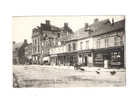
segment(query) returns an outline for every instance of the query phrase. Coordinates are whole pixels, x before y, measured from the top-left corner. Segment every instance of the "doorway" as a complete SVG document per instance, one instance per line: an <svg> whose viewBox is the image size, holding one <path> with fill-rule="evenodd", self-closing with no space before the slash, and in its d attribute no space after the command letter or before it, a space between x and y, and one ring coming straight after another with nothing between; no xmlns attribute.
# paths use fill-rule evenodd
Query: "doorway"
<svg viewBox="0 0 135 100"><path fill-rule="evenodd" d="M85 61L84 65L87 66L88 60L86 55L85 57Z"/></svg>

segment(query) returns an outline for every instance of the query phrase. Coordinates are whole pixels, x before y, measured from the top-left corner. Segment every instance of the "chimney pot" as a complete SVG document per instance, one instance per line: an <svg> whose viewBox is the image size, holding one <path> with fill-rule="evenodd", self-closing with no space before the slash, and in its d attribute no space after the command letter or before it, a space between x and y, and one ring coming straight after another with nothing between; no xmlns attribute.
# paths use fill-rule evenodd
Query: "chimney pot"
<svg viewBox="0 0 135 100"><path fill-rule="evenodd" d="M64 27L68 27L68 23L64 23Z"/></svg>
<svg viewBox="0 0 135 100"><path fill-rule="evenodd" d="M112 24L114 24L114 18L112 18Z"/></svg>
<svg viewBox="0 0 135 100"><path fill-rule="evenodd" d="M13 41L13 45L14 44L17 42Z"/></svg>
<svg viewBox="0 0 135 100"><path fill-rule="evenodd" d="M99 20L97 17L95 20L94 18L94 23L98 22Z"/></svg>
<svg viewBox="0 0 135 100"><path fill-rule="evenodd" d="M88 28L88 23L85 23L85 28Z"/></svg>

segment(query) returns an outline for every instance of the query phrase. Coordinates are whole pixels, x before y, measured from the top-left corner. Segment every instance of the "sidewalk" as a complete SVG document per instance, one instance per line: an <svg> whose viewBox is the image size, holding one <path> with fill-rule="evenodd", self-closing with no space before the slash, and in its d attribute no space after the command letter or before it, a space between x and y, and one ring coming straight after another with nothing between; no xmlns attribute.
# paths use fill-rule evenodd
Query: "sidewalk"
<svg viewBox="0 0 135 100"><path fill-rule="evenodd" d="M119 69L108 69L101 67L80 67L86 71L101 71L108 72L106 71L110 72L110 71L123 72L127 70L123 68ZM74 67L72 66L55 66L45 65L41 65L41 67L46 67L51 68L52 66L52 68L65 69L69 69L74 70Z"/></svg>

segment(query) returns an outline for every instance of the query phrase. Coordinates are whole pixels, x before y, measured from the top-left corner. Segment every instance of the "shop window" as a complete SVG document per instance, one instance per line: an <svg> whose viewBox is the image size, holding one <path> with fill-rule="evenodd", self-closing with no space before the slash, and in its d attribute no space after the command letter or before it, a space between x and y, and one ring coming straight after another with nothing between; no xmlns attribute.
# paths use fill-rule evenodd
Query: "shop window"
<svg viewBox="0 0 135 100"><path fill-rule="evenodd" d="M103 64L104 58L103 59L103 54L101 53L96 53L94 57L94 63L97 64Z"/></svg>
<svg viewBox="0 0 135 100"><path fill-rule="evenodd" d="M121 56L120 51L114 51L116 52L112 52L111 55L112 61L120 61Z"/></svg>

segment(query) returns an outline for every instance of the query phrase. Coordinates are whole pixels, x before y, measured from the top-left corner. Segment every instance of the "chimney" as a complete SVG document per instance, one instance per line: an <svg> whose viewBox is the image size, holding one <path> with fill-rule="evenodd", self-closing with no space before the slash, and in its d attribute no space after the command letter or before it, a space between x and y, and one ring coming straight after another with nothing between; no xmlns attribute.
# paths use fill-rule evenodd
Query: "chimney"
<svg viewBox="0 0 135 100"><path fill-rule="evenodd" d="M68 23L64 23L64 27L68 27Z"/></svg>
<svg viewBox="0 0 135 100"><path fill-rule="evenodd" d="M99 20L97 17L95 20L94 18L94 23L98 22Z"/></svg>
<svg viewBox="0 0 135 100"><path fill-rule="evenodd" d="M46 20L46 25L50 25L50 20Z"/></svg>
<svg viewBox="0 0 135 100"><path fill-rule="evenodd" d="M17 42L13 41L13 45Z"/></svg>
<svg viewBox="0 0 135 100"><path fill-rule="evenodd" d="M37 26L37 30L38 29L41 27Z"/></svg>
<svg viewBox="0 0 135 100"><path fill-rule="evenodd" d="M87 30L88 26L88 23L85 23L85 27Z"/></svg>
<svg viewBox="0 0 135 100"><path fill-rule="evenodd" d="M112 18L112 24L114 24L114 18Z"/></svg>
<svg viewBox="0 0 135 100"><path fill-rule="evenodd" d="M24 43L27 43L27 41L28 40L24 39Z"/></svg>

